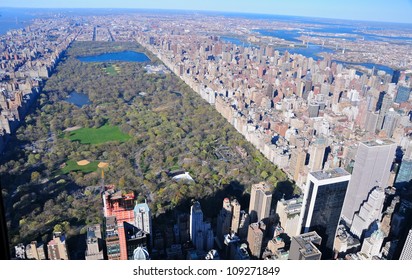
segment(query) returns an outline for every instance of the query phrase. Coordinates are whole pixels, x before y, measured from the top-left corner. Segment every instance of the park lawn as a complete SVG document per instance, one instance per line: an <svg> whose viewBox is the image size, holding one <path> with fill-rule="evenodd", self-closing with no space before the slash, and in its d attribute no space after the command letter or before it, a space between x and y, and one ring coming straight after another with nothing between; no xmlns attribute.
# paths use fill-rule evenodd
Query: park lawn
<svg viewBox="0 0 412 280"><path fill-rule="evenodd" d="M105 68L104 69L108 75L112 75L113 76L119 74L120 68L119 66L115 65L110 65L109 67Z"/></svg>
<svg viewBox="0 0 412 280"><path fill-rule="evenodd" d="M66 162L66 166L61 169L61 174L66 174L72 171L80 171L84 173L88 173L95 172L98 168L98 166L99 162L97 161L90 162L89 164L82 166L78 165L76 161L72 160L70 160Z"/></svg>
<svg viewBox="0 0 412 280"><path fill-rule="evenodd" d="M112 141L125 142L131 138L129 135L125 134L120 131L119 127L109 125L105 125L98 128L82 128L71 132L67 137L72 141L78 141L82 144L100 144Z"/></svg>

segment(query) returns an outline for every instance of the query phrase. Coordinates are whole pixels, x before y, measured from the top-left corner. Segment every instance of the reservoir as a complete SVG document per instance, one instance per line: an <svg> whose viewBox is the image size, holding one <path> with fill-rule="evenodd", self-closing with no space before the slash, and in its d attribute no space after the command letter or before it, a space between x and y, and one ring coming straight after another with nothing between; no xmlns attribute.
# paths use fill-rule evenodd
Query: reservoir
<svg viewBox="0 0 412 280"><path fill-rule="evenodd" d="M143 62L150 61L149 57L148 57L143 53L132 51L123 51L121 52L116 52L100 54L100 55L88 56L76 57L82 62Z"/></svg>

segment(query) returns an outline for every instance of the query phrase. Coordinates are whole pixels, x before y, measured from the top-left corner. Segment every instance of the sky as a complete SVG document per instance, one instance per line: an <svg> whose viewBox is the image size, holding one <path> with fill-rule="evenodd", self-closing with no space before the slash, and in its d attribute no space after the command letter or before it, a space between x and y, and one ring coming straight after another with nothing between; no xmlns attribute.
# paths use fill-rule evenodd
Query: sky
<svg viewBox="0 0 412 280"><path fill-rule="evenodd" d="M395 22L412 23L412 0L305 0L149 0L69 0L65 1L49 0L0 0L0 7L19 7L42 8L131 8L154 9L203 10L212 11L238 12L283 15L291 15L313 17L344 19L376 21Z"/></svg>

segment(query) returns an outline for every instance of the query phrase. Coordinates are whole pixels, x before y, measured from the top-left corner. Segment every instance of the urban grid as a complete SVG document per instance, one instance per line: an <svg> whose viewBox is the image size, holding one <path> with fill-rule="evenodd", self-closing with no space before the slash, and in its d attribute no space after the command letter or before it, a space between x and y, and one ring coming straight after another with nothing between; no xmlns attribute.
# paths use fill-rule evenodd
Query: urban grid
<svg viewBox="0 0 412 280"><path fill-rule="evenodd" d="M405 43L399 43L383 30L371 34L385 39L372 42L360 34L299 33L294 41L263 34L260 30L274 29L286 31L308 28L309 23L277 21L221 15L132 12L123 14L69 15L62 13L36 18L29 26L8 31L0 37L0 150L6 152L13 136L36 105L43 87L72 44L85 41L104 42L135 42L160 61L158 65L147 66L145 71L166 75L176 75L205 101L203 106L211 106L269 161L284 172L296 188L292 196L274 197L274 187L269 181L259 179L248 187L250 198L242 205L240 197L228 196L220 202L218 215L210 218L201 199L192 199L189 208L175 213L176 223L160 228L155 222L150 196L145 200L137 200L138 193L122 191L117 184L106 179L103 167L98 175L100 182L92 192L100 200L102 223L89 223L80 242L85 245L84 260L147 260L151 259L226 260L317 260L326 259L355 260L411 260L412 254L412 33L393 35L407 37ZM67 233L63 225L54 230L46 242L35 239L11 245L12 259L55 260L70 260L70 251L77 249L67 245ZM173 180L189 184L199 179L184 170L172 174ZM294 52L294 48L308 49L316 45L320 51L314 58ZM233 153L242 158L248 157L247 150L236 146ZM375 64L371 69L361 63L366 61ZM379 70L379 65L384 65L392 71ZM48 142L58 136L50 134Z"/></svg>

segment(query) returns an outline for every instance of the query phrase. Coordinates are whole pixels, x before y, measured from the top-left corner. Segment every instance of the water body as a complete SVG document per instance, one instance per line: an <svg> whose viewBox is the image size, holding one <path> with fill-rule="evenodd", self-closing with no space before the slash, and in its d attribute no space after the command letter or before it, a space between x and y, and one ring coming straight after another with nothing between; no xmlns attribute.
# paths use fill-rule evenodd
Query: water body
<svg viewBox="0 0 412 280"><path fill-rule="evenodd" d="M66 101L80 108L91 103L87 95L82 93L79 93L74 91L70 93L71 94L67 97Z"/></svg>
<svg viewBox="0 0 412 280"><path fill-rule="evenodd" d="M0 9L0 35L3 35L7 33L7 31L14 29L19 29L24 28L32 23L32 22L35 17L35 16L30 10L26 9L1 8Z"/></svg>
<svg viewBox="0 0 412 280"><path fill-rule="evenodd" d="M223 42L235 44L240 46L244 45L246 46L250 44L250 43L246 41L246 42L241 40L237 38L229 37L225 36L221 36L220 38Z"/></svg>
<svg viewBox="0 0 412 280"><path fill-rule="evenodd" d="M286 40L292 42L298 43L302 43L302 41L297 39L301 34L302 30L273 30L259 29L255 30L255 31L264 36L275 37Z"/></svg>
<svg viewBox="0 0 412 280"><path fill-rule="evenodd" d="M85 62L113 62L117 61L124 62L145 62L150 61L149 57L148 57L143 53L132 51L124 51L122 52L116 52L100 54L101 55L87 56L77 57L80 61Z"/></svg>
<svg viewBox="0 0 412 280"><path fill-rule="evenodd" d="M400 40L407 42L411 38L403 37L393 37L385 36L369 35L365 34L360 31L358 31L356 26L350 27L343 27L338 25L334 26L308 30L310 33L310 31L319 33L323 32L327 33L346 34L351 34L356 35L359 39L361 35L363 39L370 41L395 39ZM334 53L334 50L317 45L309 45L309 48L291 48L293 47L277 48L283 54L286 50L290 53L296 53L301 54L307 57L311 57L316 60L323 59L318 54L322 52L330 53ZM256 31L265 36L271 36L283 39L288 41L301 43L301 41L296 39L302 34L302 30L264 30L260 29ZM387 66L371 63L353 63L341 61L335 61L348 66L353 65L358 65L363 66L370 69L382 70L389 74L393 74L393 69ZM338 36L336 38L346 38L344 37Z"/></svg>
<svg viewBox="0 0 412 280"><path fill-rule="evenodd" d="M332 61L345 66L356 65L357 65L365 67L369 69L371 69L375 68L375 70L380 70L384 71L388 74L392 75L394 71L393 69L387 66L378 64L370 63L362 63L348 62L336 60L334 60Z"/></svg>
<svg viewBox="0 0 412 280"><path fill-rule="evenodd" d="M334 50L317 45L310 45L306 48L294 48L292 47L276 48L282 55L286 51L287 51L292 54L297 53L295 54L300 54L306 57L311 57L315 60L322 60L323 58L317 54L324 52L322 53L332 53L335 51Z"/></svg>

